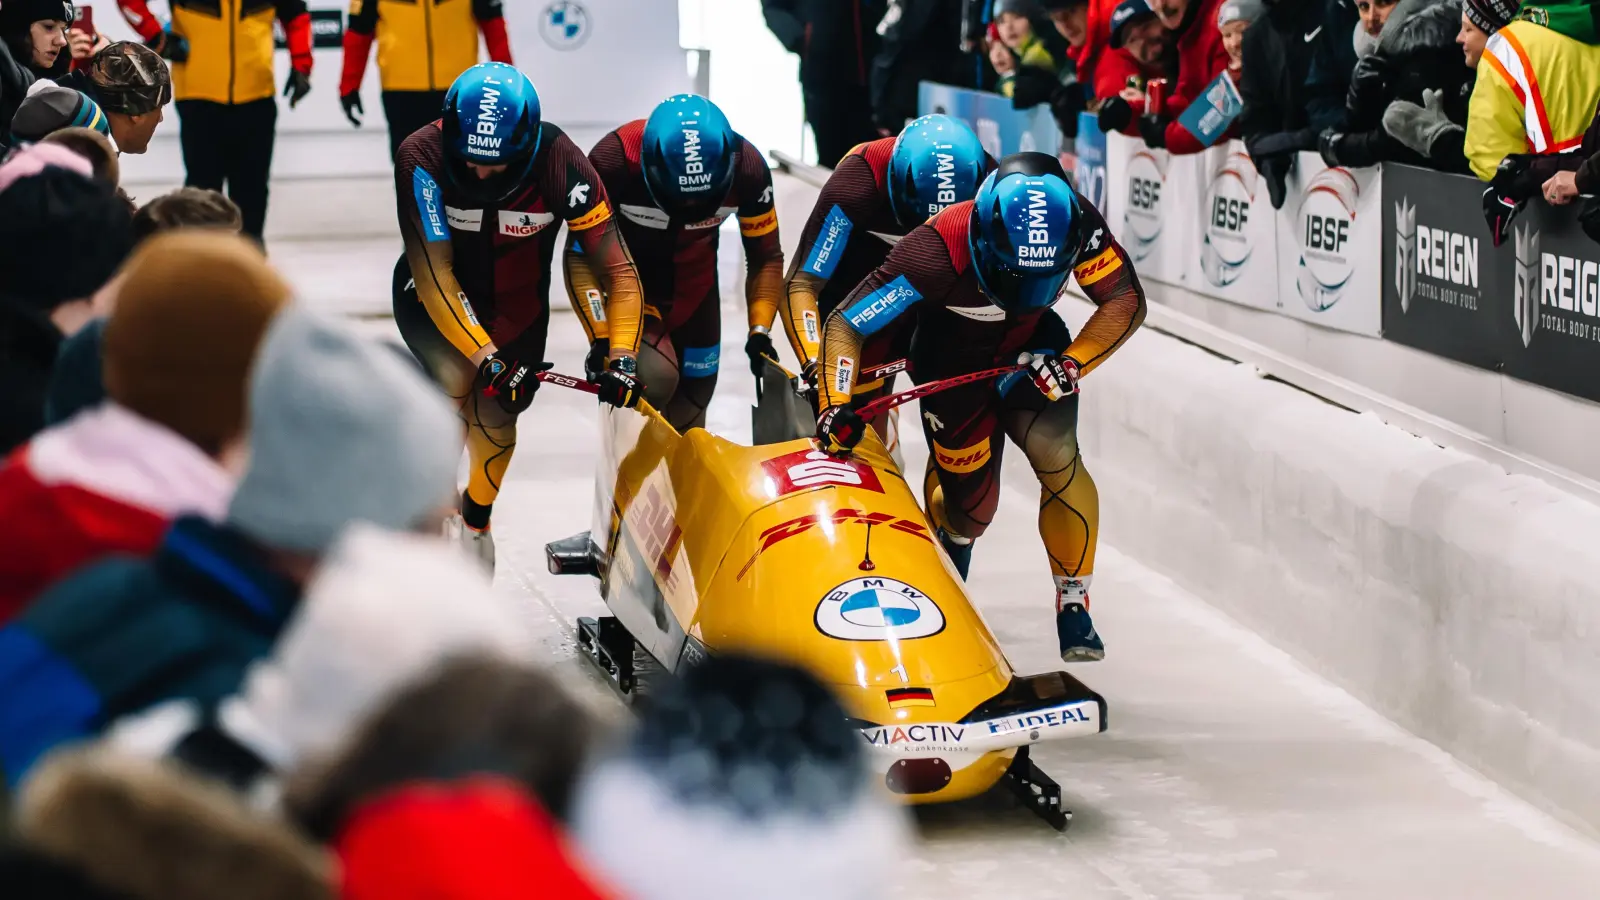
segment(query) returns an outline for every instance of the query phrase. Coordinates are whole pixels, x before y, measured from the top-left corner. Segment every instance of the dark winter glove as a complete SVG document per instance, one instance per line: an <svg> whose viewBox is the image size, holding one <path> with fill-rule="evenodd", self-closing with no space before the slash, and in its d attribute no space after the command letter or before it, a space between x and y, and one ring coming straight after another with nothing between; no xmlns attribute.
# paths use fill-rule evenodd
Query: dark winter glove
<svg viewBox="0 0 1600 900"><path fill-rule="evenodd" d="M847 455L852 448L858 444L864 434L866 426L865 422L857 412L847 406L835 406L824 411L818 419L816 437L821 447L825 452L835 455Z"/></svg>
<svg viewBox="0 0 1600 900"><path fill-rule="evenodd" d="M1048 102L1053 93L1059 85L1059 81L1055 73L1037 66L1021 66L1014 76L1013 83L1012 105L1014 109L1023 110Z"/></svg>
<svg viewBox="0 0 1600 900"><path fill-rule="evenodd" d="M1441 90L1423 90L1423 105L1418 105L1409 101L1397 100L1391 103L1385 111L1382 122L1384 130L1392 137L1414 152L1424 157L1433 158L1432 148L1437 140L1450 131L1465 131L1462 127L1450 121L1443 109Z"/></svg>
<svg viewBox="0 0 1600 900"><path fill-rule="evenodd" d="M1119 132L1133 122L1133 108L1129 102L1118 96L1114 96L1104 100L1098 111L1098 120L1100 128L1106 132Z"/></svg>
<svg viewBox="0 0 1600 900"><path fill-rule="evenodd" d="M1077 137L1079 115L1085 111L1089 96L1081 82L1074 81L1057 87L1052 93L1049 101L1052 114L1062 132L1070 137Z"/></svg>
<svg viewBox="0 0 1600 900"><path fill-rule="evenodd" d="M1318 151L1324 163L1330 167L1337 167L1343 165L1339 156L1341 145L1347 136L1330 129L1320 133L1318 141Z"/></svg>
<svg viewBox="0 0 1600 900"><path fill-rule="evenodd" d="M1374 52L1361 58L1353 69L1347 96L1347 110L1357 121L1374 110L1382 109L1389 99L1390 66L1386 57Z"/></svg>
<svg viewBox="0 0 1600 900"><path fill-rule="evenodd" d="M539 385L536 373L549 370L554 364L547 362L529 363L520 361L508 355L491 355L483 360L479 367L475 384L483 395L495 399L502 409L514 416L526 410L530 405Z"/></svg>
<svg viewBox="0 0 1600 900"><path fill-rule="evenodd" d="M1510 233L1512 221L1525 205L1525 201L1518 201L1503 194L1490 185L1481 196L1485 220L1491 232L1493 246L1497 248L1502 244Z"/></svg>
<svg viewBox="0 0 1600 900"><path fill-rule="evenodd" d="M1166 116L1146 115L1139 118L1138 123L1138 129L1147 146L1153 148L1165 148L1167 126L1170 120Z"/></svg>
<svg viewBox="0 0 1600 900"><path fill-rule="evenodd" d="M1259 172L1267 187L1269 199L1274 210L1281 210L1286 199L1287 186L1286 179L1294 163L1294 157L1274 155L1261 158L1256 164Z"/></svg>
<svg viewBox="0 0 1600 900"><path fill-rule="evenodd" d="M1600 243L1600 198L1592 198L1587 200L1578 217L1579 224L1587 236L1595 242Z"/></svg>
<svg viewBox="0 0 1600 900"><path fill-rule="evenodd" d="M186 38L171 31L169 26L151 40L145 42L148 47L162 57L174 63L186 63L189 57L189 46Z"/></svg>
<svg viewBox="0 0 1600 900"><path fill-rule="evenodd" d="M1080 367L1072 358L1049 352L1037 354L1022 354L1018 361L1028 366L1028 372L1034 385L1047 400L1053 402L1077 393Z"/></svg>
<svg viewBox="0 0 1600 900"><path fill-rule="evenodd" d="M616 407L635 408L644 394L644 387L637 375L637 361L629 356L611 361L600 375L592 380L601 388L598 395L601 402Z"/></svg>
<svg viewBox="0 0 1600 900"><path fill-rule="evenodd" d="M1518 202L1524 202L1533 197L1542 195L1542 186L1547 177L1538 167L1540 160L1549 158L1531 154L1510 154L1503 158L1490 181L1491 187L1503 198Z"/></svg>
<svg viewBox="0 0 1600 900"><path fill-rule="evenodd" d="M290 108L294 109L297 105L311 90L311 83L308 75L296 69L292 69L286 82L283 95L288 98Z"/></svg>
<svg viewBox="0 0 1600 900"><path fill-rule="evenodd" d="M362 121L357 114L364 115L364 109L359 92L353 92L340 96L340 103L347 118L353 126L358 128L362 127Z"/></svg>
<svg viewBox="0 0 1600 900"><path fill-rule="evenodd" d="M752 373L757 379L762 378L765 368L764 364L766 360L777 360L777 353L770 335L764 331L754 331L749 335L744 349L749 361Z"/></svg>

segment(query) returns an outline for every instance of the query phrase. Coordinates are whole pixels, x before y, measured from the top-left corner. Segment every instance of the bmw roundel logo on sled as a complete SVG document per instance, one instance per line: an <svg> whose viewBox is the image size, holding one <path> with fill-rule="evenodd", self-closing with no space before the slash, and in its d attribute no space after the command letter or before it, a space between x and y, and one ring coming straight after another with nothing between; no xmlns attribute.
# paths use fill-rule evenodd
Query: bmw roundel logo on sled
<svg viewBox="0 0 1600 900"><path fill-rule="evenodd" d="M907 584L893 579L867 577L847 581L831 591L820 601L815 614L815 625L821 633L840 640L877 641L890 639L905 640L933 636L945 628L944 614L931 598Z"/></svg>
<svg viewBox="0 0 1600 900"><path fill-rule="evenodd" d="M588 12L581 4L570 0L558 0L545 7L541 21L541 34L548 45L560 51L578 50L587 40L591 31Z"/></svg>

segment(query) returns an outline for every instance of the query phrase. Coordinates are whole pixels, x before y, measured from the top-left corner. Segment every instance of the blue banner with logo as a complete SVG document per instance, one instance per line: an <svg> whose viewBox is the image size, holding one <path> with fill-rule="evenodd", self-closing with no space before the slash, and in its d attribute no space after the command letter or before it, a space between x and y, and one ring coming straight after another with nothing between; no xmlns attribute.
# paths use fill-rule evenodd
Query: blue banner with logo
<svg viewBox="0 0 1600 900"><path fill-rule="evenodd" d="M1085 112L1079 114L1078 135L1075 141L1076 163L1074 174L1077 189L1099 210L1106 209L1107 151L1106 134L1099 127L1097 114Z"/></svg>
<svg viewBox="0 0 1600 900"><path fill-rule="evenodd" d="M1227 72L1223 72L1209 84L1201 96L1188 106L1178 119L1179 124L1191 133L1205 147L1214 146L1243 110L1243 101Z"/></svg>
<svg viewBox="0 0 1600 900"><path fill-rule="evenodd" d="M1057 155L1061 146L1060 134L1047 105L1042 105L1026 110L1015 110L1009 98L995 94L922 81L919 87L918 113L922 115L941 113L962 120L975 132L985 150L997 159L1009 154L1026 151L1035 151Z"/></svg>

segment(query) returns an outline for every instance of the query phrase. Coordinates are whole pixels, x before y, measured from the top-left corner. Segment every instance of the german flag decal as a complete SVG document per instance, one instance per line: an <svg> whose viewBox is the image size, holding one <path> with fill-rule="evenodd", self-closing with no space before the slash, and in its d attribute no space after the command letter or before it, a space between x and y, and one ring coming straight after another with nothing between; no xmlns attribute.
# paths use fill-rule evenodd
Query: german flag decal
<svg viewBox="0 0 1600 900"><path fill-rule="evenodd" d="M916 706L936 706L932 689L916 687L886 689L886 697L890 708L900 708Z"/></svg>

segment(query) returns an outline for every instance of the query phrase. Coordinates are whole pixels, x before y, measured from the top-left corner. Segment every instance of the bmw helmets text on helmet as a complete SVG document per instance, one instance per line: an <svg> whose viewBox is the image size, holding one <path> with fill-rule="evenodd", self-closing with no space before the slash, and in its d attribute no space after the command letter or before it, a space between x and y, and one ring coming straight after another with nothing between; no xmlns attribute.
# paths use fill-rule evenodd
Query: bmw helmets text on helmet
<svg viewBox="0 0 1600 900"><path fill-rule="evenodd" d="M537 91L527 76L514 66L502 63L484 63L470 67L457 78L446 95L442 121L447 176L456 187L481 203L502 202L526 181L537 153L541 128L541 107ZM501 170L488 174L482 166Z"/></svg>
<svg viewBox="0 0 1600 900"><path fill-rule="evenodd" d="M887 189L891 208L902 227L910 229L953 204L972 199L989 165L989 158L974 133L963 123L947 115L935 114L921 117L908 124L895 141L888 166Z"/></svg>
<svg viewBox="0 0 1600 900"><path fill-rule="evenodd" d="M1078 249L1078 201L1057 160L1042 153L1020 153L1005 158L980 186L973 208L969 230L969 249L979 283L995 306L1015 313L1050 306L1066 283Z"/></svg>
<svg viewBox="0 0 1600 900"><path fill-rule="evenodd" d="M699 221L713 217L732 185L738 140L721 110L708 99L695 94L679 94L668 98L655 108L644 124L641 152L641 165L647 191L659 208L678 220Z"/></svg>

